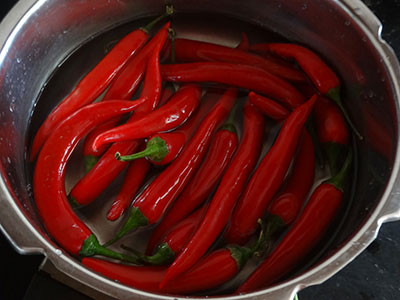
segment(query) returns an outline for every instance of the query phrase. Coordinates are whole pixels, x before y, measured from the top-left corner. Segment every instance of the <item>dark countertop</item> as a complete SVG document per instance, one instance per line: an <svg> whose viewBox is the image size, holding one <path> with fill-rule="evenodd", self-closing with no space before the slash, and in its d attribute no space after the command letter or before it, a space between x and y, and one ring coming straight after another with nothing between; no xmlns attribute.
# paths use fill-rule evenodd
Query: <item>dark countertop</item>
<svg viewBox="0 0 400 300"><path fill-rule="evenodd" d="M376 240L365 251L346 267L337 274L323 284L305 289L299 293L299 300L315 299L331 300L335 299L347 300L400 300L400 221L383 225ZM31 256L23 256L16 253L2 234L0 234L0 253L2 257L0 261L0 300L22 299L29 300L61 299L89 300L89 298L70 288L54 280L44 273L37 270L43 258L39 255ZM382 37L394 48L400 59L400 23L399 19L400 13L400 0L363 0L380 19L384 26ZM0 8L0 20L16 1L12 0L2 0Z"/></svg>

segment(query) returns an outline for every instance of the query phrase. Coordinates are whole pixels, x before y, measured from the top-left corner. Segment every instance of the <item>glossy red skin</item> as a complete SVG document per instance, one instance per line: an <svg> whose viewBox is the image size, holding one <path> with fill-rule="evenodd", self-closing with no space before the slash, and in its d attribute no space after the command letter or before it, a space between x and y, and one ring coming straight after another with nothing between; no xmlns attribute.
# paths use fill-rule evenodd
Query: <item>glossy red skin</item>
<svg viewBox="0 0 400 300"><path fill-rule="evenodd" d="M235 101L237 93L236 89L230 88L224 94L203 121L190 141L185 147L179 156L157 177L152 182L135 201L133 206L138 207L140 211L147 219L149 224L153 224L159 221L169 207L182 191L195 173L199 167L208 149L212 137L217 128L227 116Z"/></svg>
<svg viewBox="0 0 400 300"><path fill-rule="evenodd" d="M335 143L343 145L349 145L349 134L346 122L340 110L334 102L324 97L319 97L315 104L314 109L314 114L313 114L316 125L317 130L318 138L321 143Z"/></svg>
<svg viewBox="0 0 400 300"><path fill-rule="evenodd" d="M286 108L274 101L268 98L257 94L251 91L248 95L249 101L254 105L262 112L267 116L275 120L279 121L285 119L290 113L290 111L286 109Z"/></svg>
<svg viewBox="0 0 400 300"><path fill-rule="evenodd" d="M240 64L255 66L280 78L291 81L305 81L305 77L303 73L295 69L296 68L281 65L260 56L237 49L211 43L185 39L175 39L175 57L178 62L212 61L226 62Z"/></svg>
<svg viewBox="0 0 400 300"><path fill-rule="evenodd" d="M182 124L188 119L198 106L200 102L201 92L201 88L196 85L188 85L180 89L180 93L175 94L165 105L158 109L151 112L144 116L136 118L126 124L118 126L103 133L96 137L92 145L93 150L95 151L100 147L108 143L118 142L122 142L130 140L145 138L150 136L158 132L171 130Z"/></svg>
<svg viewBox="0 0 400 300"><path fill-rule="evenodd" d="M300 142L298 151L294 159L294 163L292 167L292 171L283 190L275 198L268 210L270 214L279 216L286 225L290 225L300 213L301 209L314 182L315 164L315 153L312 139L307 130L303 130L302 138Z"/></svg>
<svg viewBox="0 0 400 300"><path fill-rule="evenodd" d="M292 159L306 121L312 109L317 96L315 95L303 105L294 110L284 122L276 140L255 171L249 181L234 211L229 225L224 235L226 241L230 244L235 244L242 245L248 241L257 228L257 220L263 216L271 200L282 184Z"/></svg>
<svg viewBox="0 0 400 300"><path fill-rule="evenodd" d="M262 114L250 104L246 103L244 109L244 131L240 146L233 159L221 180L217 190L211 200L210 205L204 218L195 233L181 253L172 264L168 270L163 280L162 284L167 283L186 271L196 263L206 252L223 230L228 222L234 207L251 173L256 165L260 155L262 144L264 129L264 118ZM237 137L231 132L224 130L222 132L230 133L232 138Z"/></svg>
<svg viewBox="0 0 400 300"><path fill-rule="evenodd" d="M160 161L150 160L152 159L148 158L154 165L165 165L171 162L177 157L193 134L203 119L207 114L215 103L210 101L211 99L210 97L206 97L206 99L202 99L201 104L187 121L181 126L177 129L173 131L162 133L158 133L149 138L150 141L153 138L158 137L165 141L169 151L167 155Z"/></svg>
<svg viewBox="0 0 400 300"><path fill-rule="evenodd" d="M270 254L266 259L246 280L235 293L245 293L255 291L267 287L276 282L283 276L292 270L294 267L299 265L306 256L316 245L320 241L328 227L330 226L340 207L342 200L343 193L333 185L324 183L316 188L302 213L298 219L285 235L278 245Z"/></svg>
<svg viewBox="0 0 400 300"><path fill-rule="evenodd" d="M232 135L228 135L223 131L218 131L212 141L208 152L206 156L193 179L188 184L166 215L153 231L148 244L146 252L151 253L164 235L169 231L172 226L176 224L192 212L206 200L218 182L229 163L236 149L237 144L231 139Z"/></svg>
<svg viewBox="0 0 400 300"><path fill-rule="evenodd" d="M67 251L73 255L78 255L84 241L92 234L90 230L75 214L68 201L65 190L65 168L72 153L81 139L95 126L105 121L109 118L131 111L143 102L143 99L134 102L130 101L111 101L93 104L88 105L80 109L62 122L53 132L46 141L39 154L35 167L33 179L34 196L36 205L44 225L52 237Z"/></svg>
<svg viewBox="0 0 400 300"><path fill-rule="evenodd" d="M130 205L133 200L136 193L144 179L150 168L150 163L145 159L140 159L135 162L131 162L127 170L123 183L119 192L115 199L114 198L113 203L107 215L107 219L113 221L119 218L126 210ZM174 93L173 89L169 88L164 88L161 94L161 98L159 102L159 106L164 105Z"/></svg>
<svg viewBox="0 0 400 300"><path fill-rule="evenodd" d="M321 94L326 94L331 90L339 87L340 83L339 79L329 66L316 54L311 50L299 45L286 43L271 43L267 44L261 44L253 45L249 48L254 51L265 51L276 54L284 58L296 60L301 69L306 73Z"/></svg>
<svg viewBox="0 0 400 300"><path fill-rule="evenodd" d="M144 44L148 37L147 33L140 29L132 32L119 41L105 57L83 78L69 95L60 103L59 103L47 117L40 127L33 141L31 153L31 160L33 161L46 140L62 120L66 118L80 108L94 101L106 88L128 61L130 57L136 53Z"/></svg>
<svg viewBox="0 0 400 300"><path fill-rule="evenodd" d="M274 98L290 108L296 107L300 105L304 102L303 96L289 83L263 70L253 66L222 62L198 62L196 63L173 64L167 65L162 65L160 69L163 80L177 82L215 82L252 90Z"/></svg>
<svg viewBox="0 0 400 300"><path fill-rule="evenodd" d="M241 39L240 43L236 46L236 49L247 52L249 50L250 46L249 40L247 34L244 32L242 32L241 35Z"/></svg>
<svg viewBox="0 0 400 300"><path fill-rule="evenodd" d="M186 245L201 222L208 208L208 204L203 206L182 220L174 226L170 230L162 240L162 243L167 243L170 249L177 255L179 254Z"/></svg>
<svg viewBox="0 0 400 300"><path fill-rule="evenodd" d="M141 64L146 65L146 70L143 87L141 92L140 97L149 99L148 103L139 111L146 112L152 111L157 105L160 98L161 90L161 80L159 62L159 56L160 50L167 38L168 34L168 27L164 26L159 32L139 53L132 61L135 61L135 65L131 68L138 68L137 66ZM107 145L95 152L92 150L92 145L96 137L100 134L118 125L119 119L115 118L99 126L90 133L89 133L84 142L83 151L84 155L100 156L102 154L107 150ZM122 93L122 90L117 90L117 92L113 92L112 85L102 100L105 101L113 99L109 97L118 97L116 99L129 99L135 91L133 91L128 94ZM142 74L144 73L144 67L141 73ZM124 74L124 69L123 71L119 74ZM140 83L142 75L140 77L139 83Z"/></svg>
<svg viewBox="0 0 400 300"><path fill-rule="evenodd" d="M116 143L112 144L105 154L100 159L97 163L73 188L70 193L77 203L84 205L88 204L95 200L111 183L119 174L126 167L127 163L115 159L115 153L118 152L122 155L128 155L136 151L142 142L141 138L140 140L136 140ZM150 112L143 109L145 108L150 109L154 106L147 105L139 107L132 116L130 120L135 120L147 115ZM181 97L182 87L174 96ZM152 101L158 101L155 97Z"/></svg>
<svg viewBox="0 0 400 300"><path fill-rule="evenodd" d="M113 280L117 280L123 284L139 289L151 292L159 293L182 294L187 294L216 287L232 279L238 272L238 267L234 258L232 258L230 251L226 249L221 249L213 252L205 257L192 269L169 284L164 289L160 289L159 284L167 268L163 266L131 266L114 263L94 258L83 258L82 263L89 268L106 276Z"/></svg>
<svg viewBox="0 0 400 300"><path fill-rule="evenodd" d="M114 221L120 217L126 210L130 205L133 200L136 193L140 187L144 180L150 168L151 164L144 158L135 160L130 163L125 176L124 181L120 190L118 194L114 200L110 209L107 214L107 220Z"/></svg>

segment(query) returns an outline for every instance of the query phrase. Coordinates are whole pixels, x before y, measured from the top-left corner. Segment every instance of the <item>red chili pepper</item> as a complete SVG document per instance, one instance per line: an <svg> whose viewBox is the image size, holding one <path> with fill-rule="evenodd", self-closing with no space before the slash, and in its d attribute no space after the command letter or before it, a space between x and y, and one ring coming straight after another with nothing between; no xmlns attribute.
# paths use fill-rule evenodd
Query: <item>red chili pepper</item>
<svg viewBox="0 0 400 300"><path fill-rule="evenodd" d="M254 105L262 112L267 116L275 120L280 120L278 121L285 119L290 113L288 110L276 102L270 99L257 94L251 91L248 95L249 101Z"/></svg>
<svg viewBox="0 0 400 300"><path fill-rule="evenodd" d="M81 205L87 205L96 199L109 185L120 173L128 163L119 161L115 159L115 153L118 152L122 155L125 155L131 153L136 150L139 145L141 144L142 140L134 140L118 143L114 143L101 158L97 163L74 187L71 191L69 198L73 201ZM198 97L200 93L200 88L193 86L189 86L180 89L168 102L168 103L174 99L172 98L179 98L175 100L186 98L190 95L194 97ZM144 119L148 115L149 111L137 111L131 118L132 122L136 122L136 120ZM157 99L153 99L153 101L157 101ZM142 105L138 110L143 107ZM149 109L152 109L148 106Z"/></svg>
<svg viewBox="0 0 400 300"><path fill-rule="evenodd" d="M113 99L129 99L133 94L141 81L145 68L146 70L144 84L141 92L140 97L149 99L148 104L135 113L140 115L152 111L157 105L160 98L161 80L159 62L159 54L163 45L167 39L169 24L168 22L149 42L128 65L128 67L122 70L108 90L102 101ZM118 123L120 119L114 119L98 127L94 130L86 137L84 145L84 155L100 156L108 149L106 144L97 151L93 151L92 145L96 137L100 134L115 127ZM127 77L131 80L127 82L123 79ZM134 76L137 76L137 80L133 81ZM136 116L131 118L135 120ZM120 86L123 82L124 86Z"/></svg>
<svg viewBox="0 0 400 300"><path fill-rule="evenodd" d="M250 292L267 287L276 282L283 276L289 272L302 261L321 239L326 230L331 226L334 218L337 214L343 198L343 190L345 183L345 179L350 169L352 157L350 152L340 172L332 179L319 185L314 191L304 210L298 219L285 235L278 245L266 259L246 280L239 288L236 293L245 293Z"/></svg>
<svg viewBox="0 0 400 300"><path fill-rule="evenodd" d="M295 157L293 167L288 179L283 190L276 196L268 210L270 214L279 216L286 225L290 225L298 215L307 196L314 182L315 164L315 156L313 142L311 137L307 130L303 130L303 134L299 146L298 152Z"/></svg>
<svg viewBox="0 0 400 300"><path fill-rule="evenodd" d="M211 142L209 150L199 169L194 177L185 188L179 197L174 203L166 215L153 231L147 246L146 254L152 253L162 237L169 231L172 226L180 221L188 215L204 202L208 197L217 184L230 161L236 149L237 144L231 139L235 137L224 130L219 130Z"/></svg>
<svg viewBox="0 0 400 300"><path fill-rule="evenodd" d="M120 217L124 213L131 203L134 196L140 187L148 172L151 166L149 162L145 159L138 159L130 164L127 170L124 180L123 184L118 194L113 201L112 205L107 215L107 220L114 221Z"/></svg>
<svg viewBox="0 0 400 300"><path fill-rule="evenodd" d="M125 175L125 177L120 190L118 194L113 201L112 205L110 209L107 214L107 220L114 221L120 217L126 210L130 205L133 200L135 195L148 172L150 168L150 163L144 159L140 159L135 162L132 162L129 166ZM165 87L161 95L159 106L163 106L173 94L174 89L169 87Z"/></svg>
<svg viewBox="0 0 400 300"><path fill-rule="evenodd" d="M299 45L286 43L270 43L268 44L259 44L251 46L251 50L256 51L265 51L274 53L285 58L297 60L296 61L302 69L309 77L315 86L321 94L326 96L333 100L337 104L356 135L361 139L363 138L352 122L345 109L342 103L340 95L340 82L338 77L333 71L319 56L309 49Z"/></svg>
<svg viewBox="0 0 400 300"><path fill-rule="evenodd" d="M116 142L120 142L148 137L160 131L167 131L176 128L187 120L200 103L201 92L201 88L195 85L188 85L181 88L179 93L175 96L162 107L142 117L135 119L135 120L109 130L99 135L94 141L92 147L94 151L95 151L103 145L109 143Z"/></svg>
<svg viewBox="0 0 400 300"><path fill-rule="evenodd" d="M249 40L247 34L244 32L242 32L241 35L241 39L240 43L236 46L236 49L247 52L249 50L250 46Z"/></svg>
<svg viewBox="0 0 400 300"><path fill-rule="evenodd" d="M210 203L210 206L199 227L182 252L175 260L168 270L161 284L161 287L192 267L206 252L222 231L228 222L234 207L251 173L256 165L261 152L262 140L264 129L264 116L249 103L246 103L244 107L244 133L238 150L222 179Z"/></svg>
<svg viewBox="0 0 400 300"><path fill-rule="evenodd" d="M292 85L281 79L265 71L253 66L236 64L223 62L198 62L196 63L161 65L161 74L163 80L177 82L215 82L243 88L256 91L274 98L292 108L299 106L304 102L304 98Z"/></svg>
<svg viewBox="0 0 400 300"><path fill-rule="evenodd" d="M173 226L159 244L158 244L154 254L147 256L142 254L136 250L122 245L123 248L132 252L141 260L145 263L148 263L154 265L161 265L166 264L172 262L175 257L180 253L190 239L202 220L207 209L208 205L203 206Z"/></svg>
<svg viewBox="0 0 400 300"><path fill-rule="evenodd" d="M305 123L312 109L317 96L315 95L305 103L293 111L283 124L279 134L276 140L253 174L233 213L230 223L225 233L225 238L229 243L240 244L244 244L255 231L258 219L263 216L270 201L281 185L288 169Z"/></svg>
<svg viewBox="0 0 400 300"><path fill-rule="evenodd" d="M226 117L233 105L236 98L237 90L230 87L224 94L200 125L197 131L190 141L185 147L182 152L175 161L171 164L157 177L152 182L133 203L129 217L116 237L107 243L108 246L122 237L128 232L139 227L155 223L159 221L173 201L176 199L198 168L208 149L210 141L215 130Z"/></svg>
<svg viewBox="0 0 400 300"><path fill-rule="evenodd" d="M220 45L199 41L184 39L175 39L175 49L176 61L181 62L212 61L233 63L254 66L283 79L291 81L298 81L302 82L306 79L303 73L292 67L285 66L281 65L257 55L233 48L227 47Z"/></svg>
<svg viewBox="0 0 400 300"><path fill-rule="evenodd" d="M166 13L156 19L143 28L135 30L120 40L106 56L81 80L75 88L62 102L57 105L42 124L37 133L33 141L30 160L34 160L40 149L48 137L54 130L60 122L80 108L94 101L106 88L132 56L141 48L148 38L148 33L155 24L163 18L173 13L172 7L167 6Z"/></svg>
<svg viewBox="0 0 400 300"><path fill-rule="evenodd" d="M124 259L123 255L114 252L101 246L95 236L91 231L75 214L69 204L65 192L65 169L71 154L81 139L95 126L105 121L109 118L131 111L144 102L144 99L133 101L109 101L88 105L80 109L66 119L57 127L46 141L38 157L35 168L33 181L35 202L43 222L50 235L67 251L73 255L77 255L88 256L97 254L120 259ZM130 260L136 263L137 260Z"/></svg>
<svg viewBox="0 0 400 300"><path fill-rule="evenodd" d="M159 284L165 273L167 268L163 266L140 266L124 265L93 258L83 258L82 263L89 268L108 277L113 280L117 280L123 284L139 289L151 292L178 294L188 294L217 287L233 278L252 254L248 248L233 247L228 249L221 249L214 251L201 259L196 266L181 276L171 282L161 290Z"/></svg>
<svg viewBox="0 0 400 300"><path fill-rule="evenodd" d="M349 143L349 134L346 123L338 107L330 100L324 97L319 97L314 107L314 112L313 114L316 125L317 133L319 142L322 143L325 151L332 174L336 174L339 168L339 158L345 151Z"/></svg>
<svg viewBox="0 0 400 300"><path fill-rule="evenodd" d="M143 151L137 153L124 156L120 156L118 152L115 156L118 160L125 161L129 161L145 157L152 163L156 165L166 165L176 158L199 125L215 103L211 97L203 97L201 105L184 124L175 130L169 132L157 133L149 138L147 142L146 147Z"/></svg>

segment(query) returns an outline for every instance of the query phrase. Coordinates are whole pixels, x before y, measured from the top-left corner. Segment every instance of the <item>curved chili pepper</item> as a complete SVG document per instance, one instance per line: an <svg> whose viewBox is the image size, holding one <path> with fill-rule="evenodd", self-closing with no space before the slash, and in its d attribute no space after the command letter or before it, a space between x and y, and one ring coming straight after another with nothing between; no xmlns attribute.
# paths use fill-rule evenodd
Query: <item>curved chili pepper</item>
<svg viewBox="0 0 400 300"><path fill-rule="evenodd" d="M44 144L36 162L33 180L35 202L43 222L50 235L67 251L73 255L89 256L92 255L101 255L121 259L126 259L123 255L114 252L101 246L96 237L91 231L74 213L68 202L65 191L65 169L71 154L81 139L95 126L105 121L109 118L131 111L144 102L144 99L134 101L110 101L92 104L86 106L80 109L62 122L53 132ZM131 261L136 263L138 260L132 259Z"/></svg>
<svg viewBox="0 0 400 300"><path fill-rule="evenodd" d="M120 156L117 152L115 156L118 160L125 161L129 161L145 157L152 163L156 165L164 165L169 163L176 158L199 125L215 103L211 101L212 97L203 97L201 105L184 124L175 130L169 132L157 133L149 138L146 144L146 148L142 151L137 153L124 156Z"/></svg>
<svg viewBox="0 0 400 300"><path fill-rule="evenodd" d="M214 189L220 179L231 159L236 149L237 144L231 139L235 137L224 130L219 130L211 142L209 150L201 165L192 180L188 184L162 220L153 231L147 245L146 253L149 254L153 253L154 249L161 239L170 229L175 224L179 222L203 203Z"/></svg>
<svg viewBox="0 0 400 300"><path fill-rule="evenodd" d="M298 152L295 156L291 174L290 174L283 190L276 196L268 210L270 214L279 216L281 218L285 225L290 225L298 215L307 196L314 182L315 164L315 153L312 139L307 130L303 130L303 134L299 146Z"/></svg>
<svg viewBox="0 0 400 300"><path fill-rule="evenodd" d="M241 35L241 39L240 43L236 46L236 49L247 52L249 50L250 46L249 40L247 34L244 32L242 32Z"/></svg>
<svg viewBox="0 0 400 300"><path fill-rule="evenodd" d="M305 123L312 109L317 97L316 95L305 103L293 111L285 121L276 140L253 174L233 213L230 224L225 232L225 238L229 243L242 244L246 242L256 229L257 219L263 216L270 201L281 185L288 169Z"/></svg>
<svg viewBox="0 0 400 300"><path fill-rule="evenodd" d="M244 263L252 255L247 248L233 247L229 249L221 249L214 251L200 260L196 266L175 280L171 281L167 286L161 289L159 285L167 269L165 266L140 266L124 265L93 258L83 258L82 263L89 268L111 279L135 288L151 292L178 294L187 294L217 287L233 278L239 271Z"/></svg>
<svg viewBox="0 0 400 300"><path fill-rule="evenodd" d="M105 101L112 99L129 99L133 95L140 83L146 69L144 82L140 97L149 99L149 103L139 111L139 113L152 111L157 105L160 98L161 81L159 63L159 54L163 45L167 39L169 24L168 22L143 48L127 65L128 68L123 69L113 82L102 100ZM118 125L119 119L116 118L100 126L95 129L86 137L83 148L83 152L85 156L91 155L96 157L104 153L107 148L106 144L95 152L91 147L96 137L100 134ZM126 82L122 79L128 76L130 81ZM132 79L137 78L136 81ZM121 88L122 83L124 83Z"/></svg>
<svg viewBox="0 0 400 300"><path fill-rule="evenodd" d="M78 109L94 101L106 88L132 56L141 48L148 38L148 33L155 24L163 18L173 13L172 7L167 6L166 13L156 19L143 28L135 30L120 40L106 56L83 78L69 95L60 103L59 103L47 117L40 127L33 141L30 159L33 161L48 137L59 123Z"/></svg>
<svg viewBox="0 0 400 300"><path fill-rule="evenodd" d="M338 107L330 100L324 97L319 97L314 107L314 112L313 114L316 125L317 133L319 142L322 143L325 151L332 174L337 174L339 167L339 158L345 151L349 143L349 134L346 123Z"/></svg>
<svg viewBox="0 0 400 300"><path fill-rule="evenodd" d="M178 62L212 61L233 63L254 66L283 79L291 81L305 81L306 79L303 73L292 67L284 66L257 55L233 48L205 42L186 39L175 39L175 54Z"/></svg>
<svg viewBox="0 0 400 300"><path fill-rule="evenodd" d="M333 219L337 214L341 204L343 196L343 191L346 177L350 169L352 158L351 150L340 172L330 180L319 185L312 194L304 210L298 219L285 235L278 245L266 259L246 280L239 288L236 293L244 293L267 287L276 282L283 276L289 272L305 258L308 253L312 250L321 239L326 231L332 224Z"/></svg>
<svg viewBox="0 0 400 300"><path fill-rule="evenodd" d="M290 113L288 110L276 102L270 99L257 94L252 91L248 94L249 101L254 105L262 112L267 116L275 120L280 120L278 121L285 119Z"/></svg>
<svg viewBox="0 0 400 300"><path fill-rule="evenodd" d="M211 201L208 210L199 227L182 252L171 265L162 281L161 286L172 280L193 266L206 252L222 231L228 222L234 207L247 181L257 162L260 155L264 130L264 118L260 112L253 107L250 103L246 103L244 107L244 133L238 150L222 179Z"/></svg>
<svg viewBox="0 0 400 300"><path fill-rule="evenodd" d="M151 166L149 162L145 159L138 159L130 164L128 168L121 188L118 194L113 201L112 205L110 209L107 214L107 220L114 221L120 217L124 213L131 203L134 196L140 187L146 176Z"/></svg>
<svg viewBox="0 0 400 300"><path fill-rule="evenodd" d="M148 263L154 265L161 265L166 264L172 262L175 257L180 253L187 243L195 231L198 227L204 216L209 205L205 205L198 209L190 215L185 218L173 226L159 244L158 244L154 254L146 256L136 250L122 245L121 247L132 252L141 260L145 263Z"/></svg>
<svg viewBox="0 0 400 300"><path fill-rule="evenodd" d="M128 232L141 226L157 223L168 208L178 196L197 170L208 149L210 141L215 130L226 117L232 107L237 95L237 89L229 88L223 95L200 125L195 134L175 161L171 164L157 177L152 182L133 203L129 217L118 234L105 245L110 245L122 237Z"/></svg>
<svg viewBox="0 0 400 300"><path fill-rule="evenodd" d="M81 205L85 205L90 203L96 199L109 185L120 173L125 167L127 163L119 161L115 159L115 153L118 152L122 155L125 155L134 152L142 142L142 140L133 140L124 142L114 143L101 158L97 163L73 188L70 193L70 198L75 202ZM194 87L182 87L168 102L172 101L173 98L184 98L191 93L193 97L197 97L199 92L197 94L198 88ZM139 107L137 111L131 117L131 123L145 117L154 106L147 105ZM156 102L158 97L152 100ZM144 110L139 111L140 107Z"/></svg>
<svg viewBox="0 0 400 300"><path fill-rule="evenodd" d="M334 101L338 105L346 120L350 125L356 135L361 139L363 138L354 125L342 103L340 95L340 82L338 77L333 71L319 56L309 49L299 45L287 43L271 43L267 44L259 44L251 46L251 50L256 51L267 51L289 59L295 59L301 68L309 77L315 86L321 94L326 96Z"/></svg>
<svg viewBox="0 0 400 300"><path fill-rule="evenodd" d="M107 214L107 220L114 221L120 217L126 210L130 205L133 200L135 195L148 172L150 168L150 163L145 159L140 159L135 162L130 163L124 178L120 191L114 199L110 209ZM159 104L161 106L166 103L173 94L174 89L166 86L163 90Z"/></svg>
<svg viewBox="0 0 400 300"><path fill-rule="evenodd" d="M99 135L94 141L92 147L94 151L104 144L115 142L120 142L148 137L160 131L167 131L177 127L187 120L200 103L201 92L201 88L195 85L188 85L180 89L179 97L173 97L162 107L144 116L126 124L118 126Z"/></svg>
<svg viewBox="0 0 400 300"><path fill-rule="evenodd" d="M215 82L243 88L256 91L274 98L292 108L299 106L304 102L303 96L289 83L263 70L253 66L236 64L224 62L199 62L195 63L175 64L165 65L161 65L160 69L163 80L177 82Z"/></svg>

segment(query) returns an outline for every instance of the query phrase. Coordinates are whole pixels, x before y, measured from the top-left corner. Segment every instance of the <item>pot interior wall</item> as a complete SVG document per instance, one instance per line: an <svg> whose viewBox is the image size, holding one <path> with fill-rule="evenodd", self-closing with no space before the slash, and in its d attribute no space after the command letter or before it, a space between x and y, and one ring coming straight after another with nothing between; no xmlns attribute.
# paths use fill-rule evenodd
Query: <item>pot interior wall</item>
<svg viewBox="0 0 400 300"><path fill-rule="evenodd" d="M207 15L218 14L241 20L237 23L220 23L226 41L233 44L239 41L241 29L233 24L248 24L246 28L253 28L254 32L248 32L251 41L257 42L261 28L268 29L272 40L278 35L286 39L309 46L322 56L339 75L342 81L343 102L364 137L363 141L353 138L354 146L357 151L357 162L352 178L353 185L334 230L304 265L299 268L299 272L337 250L340 245L353 236L378 204L390 176L394 158L397 135L397 106L388 72L376 49L354 20L333 1L262 1L250 0L244 1L203 1L200 7L197 1L174 1L178 16L195 13L207 19ZM31 8L35 10L10 39L0 56L0 134L1 172L15 201L29 220L45 233L37 214L32 196L31 175L32 166L28 162L27 154L34 133L44 118L63 98L79 80L105 53L104 48L92 46L90 39L101 34L99 45L107 47L132 29L144 23L143 18L160 13L164 7L161 1L66 1L47 1ZM79 46L92 48L90 55L74 58L79 68L69 68L62 64ZM45 84L50 81L58 89L46 89ZM63 76L51 75L60 67L63 71ZM109 29L117 26L118 30L107 33Z"/></svg>

